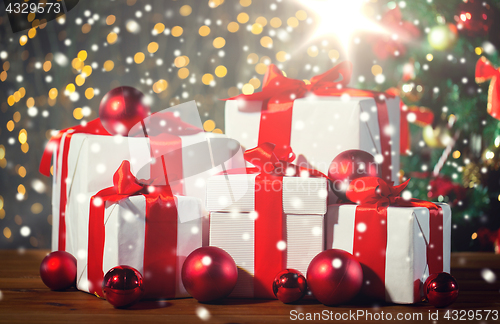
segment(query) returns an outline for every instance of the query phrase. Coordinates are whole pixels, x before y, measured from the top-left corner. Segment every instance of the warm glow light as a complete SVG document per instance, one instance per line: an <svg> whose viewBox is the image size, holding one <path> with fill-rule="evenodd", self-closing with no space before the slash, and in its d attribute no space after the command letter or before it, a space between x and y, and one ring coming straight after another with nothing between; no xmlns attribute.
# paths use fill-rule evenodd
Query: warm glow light
<svg viewBox="0 0 500 324"><path fill-rule="evenodd" d="M359 31L367 31L385 33L384 29L363 15L361 11L363 6L368 1L364 0L351 0L347 1L343 0L300 0L303 4L311 9L315 13L318 20L317 28L312 38L317 38L326 35L335 35L338 39L344 49L348 52L349 43L353 35Z"/></svg>

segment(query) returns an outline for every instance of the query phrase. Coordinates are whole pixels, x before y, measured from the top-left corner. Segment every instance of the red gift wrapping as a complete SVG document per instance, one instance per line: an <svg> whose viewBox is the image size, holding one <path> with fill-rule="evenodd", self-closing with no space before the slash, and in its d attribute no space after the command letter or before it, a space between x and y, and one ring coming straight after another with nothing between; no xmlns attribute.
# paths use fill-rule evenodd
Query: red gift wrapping
<svg viewBox="0 0 500 324"><path fill-rule="evenodd" d="M398 186L394 186L377 177L364 177L353 181L349 187L347 194L348 199L357 204L355 218L355 228L362 225L365 231L357 231L354 237L353 254L362 264L364 276L364 281L362 289L363 293L369 296L385 300L385 278L387 235L387 210L388 206L399 207L424 207L430 210L430 237L427 243L427 261L430 273L438 273L443 271L443 218L441 208L433 203L416 199L403 199L400 195L407 185L409 180Z"/></svg>
<svg viewBox="0 0 500 324"><path fill-rule="evenodd" d="M124 161L113 177L114 186L102 190L91 198L90 207L88 250L88 259L87 263L89 286L89 292L99 297L103 296L102 287L102 281L104 277L103 268L103 263L105 236L105 222L104 222L106 202L114 203L134 195L143 195L146 199L146 215L144 257L143 265L144 273L144 298L174 298L176 289L175 272L176 267L171 267L177 263L176 249L177 245L177 213L176 202L169 186L147 186L137 181L130 171L130 165L129 161ZM167 268L175 270L170 270L167 275Z"/></svg>
<svg viewBox="0 0 500 324"><path fill-rule="evenodd" d="M263 101L260 124L258 144L269 142L276 144L277 155L282 156L290 146L293 101L298 98L302 98L309 94L313 94L317 96L339 96L346 94L355 97L373 97L376 101L380 134L381 148L384 159L382 163L382 179L391 180L391 152L390 135L385 131L390 124L385 98L394 96L390 94L344 87L349 83L352 71L352 64L346 61L339 64L326 72L311 79L310 84L306 84L302 81L285 77L281 71L274 65L270 65L265 75L261 92L248 95L243 94L224 100L251 101ZM237 105L240 111L250 111L248 107L242 103Z"/></svg>

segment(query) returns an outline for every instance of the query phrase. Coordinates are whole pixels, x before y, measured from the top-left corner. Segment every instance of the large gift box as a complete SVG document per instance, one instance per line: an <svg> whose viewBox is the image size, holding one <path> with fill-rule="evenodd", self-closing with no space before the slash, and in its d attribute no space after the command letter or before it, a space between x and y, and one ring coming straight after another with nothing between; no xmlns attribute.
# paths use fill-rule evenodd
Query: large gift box
<svg viewBox="0 0 500 324"><path fill-rule="evenodd" d="M227 136L238 140L243 147L250 148L265 142L276 143L278 154L292 146L297 156L295 164L311 167L326 174L333 159L341 152L351 149L359 149L371 153L381 165L382 176L384 180L398 182L400 151L400 99L389 94L346 88L350 80L351 66L349 62L343 62L325 73L314 77L307 84L303 81L288 78L275 66L271 65L264 79L262 91L248 95L241 95L227 100L225 108L225 127Z"/></svg>
<svg viewBox="0 0 500 324"><path fill-rule="evenodd" d="M75 237L79 229L73 226L78 223L66 219L77 216L71 214L69 205L80 203L104 188L112 186L112 172L118 168L123 160L130 161L133 174L145 179L153 178L154 174L164 176L164 169L170 171L167 181L171 186L176 194L196 197L205 202L206 178L223 170L236 167L240 148L235 141L231 141L221 134L206 133L196 128L185 129L172 133L153 134L149 137L133 137L111 136L104 129L98 119L84 125L61 131L58 135L47 147L41 169L45 174L49 174L51 149L55 151L53 155L53 193L52 197L53 215L52 250L65 250L77 256ZM205 236L208 244L208 217L206 217ZM158 113L151 116L162 116ZM180 171L180 175L172 171ZM86 228L84 223L81 228Z"/></svg>
<svg viewBox="0 0 500 324"><path fill-rule="evenodd" d="M273 280L277 273L286 268L292 268L300 271L305 275L310 261L319 253L324 250L324 215L326 211L327 189L327 179L315 171L297 167L277 158L272 152L273 148L266 143L256 150L263 150L268 158L260 157L252 162L261 167L238 170L233 170L209 179L207 187L207 207L210 212L210 245L222 248L232 256L238 267L238 282L230 297L241 298L275 298L272 289ZM245 151L245 158L251 157L254 150Z"/></svg>
<svg viewBox="0 0 500 324"><path fill-rule="evenodd" d="M406 184L395 187L388 185L380 179L374 178L375 181L366 180L362 192L354 196L348 191L348 198L355 199L361 205L349 204L337 204L328 206L326 220L326 240L327 248L335 248L344 250L354 255L362 265L364 278L362 289L364 295L395 303L406 304L420 302L423 298L423 283L430 273L450 272L451 230L451 210L447 204L435 204L414 199L406 200L398 196Z"/></svg>
<svg viewBox="0 0 500 324"><path fill-rule="evenodd" d="M127 265L133 267L143 274L144 282L144 298L149 299L190 297L182 284L181 271L185 258L193 251L202 246L202 220L203 212L201 202L198 198L173 195L170 186L151 186L140 184L130 171L130 163L125 160L114 175L114 186L102 190L82 203L69 206L77 213L78 219L88 218L88 231L80 230L77 237L78 246L77 271L77 288L103 297L101 286L104 274L113 267L120 265Z"/></svg>

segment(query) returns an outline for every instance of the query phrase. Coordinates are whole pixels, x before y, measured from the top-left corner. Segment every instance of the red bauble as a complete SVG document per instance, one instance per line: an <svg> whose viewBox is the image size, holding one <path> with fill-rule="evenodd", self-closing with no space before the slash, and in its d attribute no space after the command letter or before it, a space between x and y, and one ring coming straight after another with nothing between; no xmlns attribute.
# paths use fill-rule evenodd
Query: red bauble
<svg viewBox="0 0 500 324"><path fill-rule="evenodd" d="M129 266L118 266L109 270L104 277L103 282L103 290L106 300L115 307L119 308L129 306L138 301L141 297L143 293L143 278L139 271Z"/></svg>
<svg viewBox="0 0 500 324"><path fill-rule="evenodd" d="M194 250L186 259L182 268L182 279L184 286L189 294L200 302L208 302L227 297L232 291L236 284L238 276L238 269L232 257L225 251L217 247L204 247Z"/></svg>
<svg viewBox="0 0 500 324"><path fill-rule="evenodd" d="M351 300L359 292L362 285L363 277L362 267L352 254L339 249L329 249L318 254L311 262L307 271L307 283L314 296L322 303L326 305L333 305L345 303Z"/></svg>
<svg viewBox="0 0 500 324"><path fill-rule="evenodd" d="M331 163L328 172L328 176L331 181L331 185L332 189L339 198L346 199L346 192L351 181L358 178L369 176L377 177L379 174L379 166L375 161L374 157L370 153L360 150L353 149L355 150L347 150L337 155Z"/></svg>
<svg viewBox="0 0 500 324"><path fill-rule="evenodd" d="M457 24L457 28L469 36L486 36L494 22L494 15L493 10L488 3L482 0L464 0L464 2L460 4L458 14L454 17Z"/></svg>
<svg viewBox="0 0 500 324"><path fill-rule="evenodd" d="M104 128L112 135L118 135L127 136L130 130L133 126L149 116L150 112L150 108L145 102L143 93L133 87L123 86L112 89L101 100L99 108L99 117Z"/></svg>
<svg viewBox="0 0 500 324"><path fill-rule="evenodd" d="M459 290L458 284L454 277L447 273L441 272L442 273L433 274L428 277L424 284L424 293L426 297L430 304L436 307L445 307L451 304L456 300L458 296Z"/></svg>
<svg viewBox="0 0 500 324"><path fill-rule="evenodd" d="M75 285L77 272L77 262L74 256L67 252L63 251L55 251L46 256L43 260L40 266L40 275L42 280L46 286L53 290L63 290Z"/></svg>
<svg viewBox="0 0 500 324"><path fill-rule="evenodd" d="M304 296L307 291L307 283L305 278L302 273L294 269L287 269L278 273L275 278L273 282L273 291L275 295L278 299L284 303L291 303L295 302L299 300Z"/></svg>

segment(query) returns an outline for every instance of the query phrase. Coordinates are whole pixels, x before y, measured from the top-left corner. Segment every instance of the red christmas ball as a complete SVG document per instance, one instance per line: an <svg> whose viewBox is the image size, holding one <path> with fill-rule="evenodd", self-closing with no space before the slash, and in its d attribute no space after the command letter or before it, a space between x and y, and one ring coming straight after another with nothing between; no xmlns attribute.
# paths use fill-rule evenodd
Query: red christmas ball
<svg viewBox="0 0 500 324"><path fill-rule="evenodd" d="M46 256L43 260L40 266L40 275L44 284L52 290L62 290L67 289L76 284L77 266L77 262L75 257L69 253L64 251L55 251Z"/></svg>
<svg viewBox="0 0 500 324"><path fill-rule="evenodd" d="M136 302L141 298L143 291L143 279L141 273L134 268L127 266L118 266L109 270L104 277L102 287L106 300L115 307L120 308L129 306Z"/></svg>
<svg viewBox="0 0 500 324"><path fill-rule="evenodd" d="M333 305L345 303L351 300L359 292L362 285L363 277L362 267L352 254L339 249L329 249L318 254L311 262L307 271L307 283L314 296L322 303L326 305Z"/></svg>
<svg viewBox="0 0 500 324"><path fill-rule="evenodd" d="M106 94L101 100L99 108L99 117L103 126L110 134L117 135L127 136L132 127L150 115L150 108L145 102L144 94L135 88L126 86L122 86L113 89Z"/></svg>
<svg viewBox="0 0 500 324"><path fill-rule="evenodd" d="M375 177L379 175L379 166L375 161L374 157L370 153L360 150L353 149L355 150L347 150L337 155L331 163L328 172L328 176L331 181L331 185L332 189L339 198L347 199L346 196L346 192L351 181L360 177L373 176Z"/></svg>
<svg viewBox="0 0 500 324"><path fill-rule="evenodd" d="M232 291L236 284L238 276L238 269L232 257L225 251L217 247L203 247L197 249L190 254L184 262L181 275L184 286L189 294L200 302L208 302L227 297Z"/></svg>
<svg viewBox="0 0 500 324"><path fill-rule="evenodd" d="M307 291L307 283L305 278L302 273L294 269L287 269L278 273L275 278L273 282L273 291L275 295L278 299L284 303L291 303L295 302L299 300L304 296Z"/></svg>
<svg viewBox="0 0 500 324"><path fill-rule="evenodd" d="M454 277L447 273L441 272L442 273L433 274L428 277L424 284L424 293L426 297L430 304L436 307L445 307L451 304L456 300L458 296L459 290L458 284Z"/></svg>

